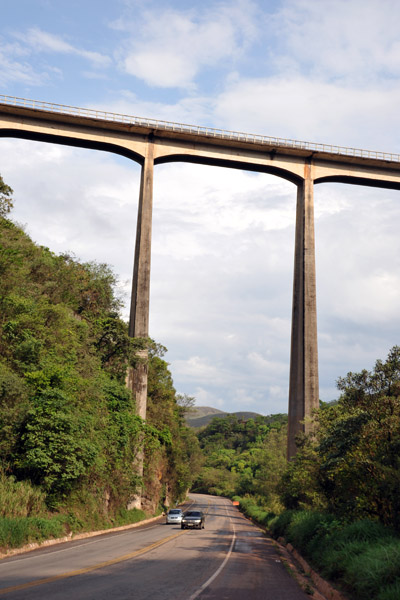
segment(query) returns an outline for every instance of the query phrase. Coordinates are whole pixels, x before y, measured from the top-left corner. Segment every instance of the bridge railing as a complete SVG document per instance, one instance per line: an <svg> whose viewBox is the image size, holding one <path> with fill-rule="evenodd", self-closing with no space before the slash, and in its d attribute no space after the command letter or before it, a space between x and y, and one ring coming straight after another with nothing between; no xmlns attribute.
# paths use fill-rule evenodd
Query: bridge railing
<svg viewBox="0 0 400 600"><path fill-rule="evenodd" d="M374 151L348 147L302 141L226 130L201 126L197 126L160 120L139 117L93 109L76 107L3 95L0 95L0 104L29 108L49 112L90 118L119 123L144 126L155 129L187 133L209 137L272 146L277 146L354 157L375 159L393 162L400 162L400 154Z"/></svg>

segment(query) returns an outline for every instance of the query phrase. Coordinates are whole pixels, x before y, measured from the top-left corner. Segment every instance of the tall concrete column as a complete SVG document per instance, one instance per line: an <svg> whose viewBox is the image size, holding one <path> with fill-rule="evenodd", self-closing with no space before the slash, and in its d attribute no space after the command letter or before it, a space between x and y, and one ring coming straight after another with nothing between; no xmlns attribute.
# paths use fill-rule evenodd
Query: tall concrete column
<svg viewBox="0 0 400 600"><path fill-rule="evenodd" d="M148 338L150 286L151 244L152 222L153 181L154 161L154 144L149 140L146 149L146 153L142 167L141 176L138 212L132 290L129 329L130 337ZM141 418L146 419L147 399L148 365L148 352L146 348L137 353L138 363L135 368L129 366L127 374L126 385L132 392L136 402L136 412ZM141 477L143 476L144 455L143 448L140 443L133 467L134 471ZM127 509L142 508L142 496L140 490L129 500Z"/></svg>
<svg viewBox="0 0 400 600"><path fill-rule="evenodd" d="M310 164L305 164L304 181L298 185L296 222L294 271L291 348L289 398L288 458L293 457L296 453L295 437L298 432L308 432L311 425L301 423L305 418L311 415L312 410L319 407L317 326L316 291L315 248L313 182Z"/></svg>
<svg viewBox="0 0 400 600"><path fill-rule="evenodd" d="M142 168L138 212L136 241L131 302L129 333L130 337L147 338L149 334L150 269L151 259L152 209L153 190L154 150L153 143L149 140L146 150L146 154ZM148 355L147 349L138 352L139 364L135 369L129 368L127 379L127 387L132 390L136 401L137 414L146 419L147 392L147 378L148 368L147 361Z"/></svg>

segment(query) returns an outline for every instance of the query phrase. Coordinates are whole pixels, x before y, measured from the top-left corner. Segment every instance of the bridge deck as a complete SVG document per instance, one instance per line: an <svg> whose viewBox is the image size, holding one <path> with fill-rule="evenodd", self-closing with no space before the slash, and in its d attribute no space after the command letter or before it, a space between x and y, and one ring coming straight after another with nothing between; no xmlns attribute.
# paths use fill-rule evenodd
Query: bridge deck
<svg viewBox="0 0 400 600"><path fill-rule="evenodd" d="M292 155L303 157L364 165L398 168L400 161L400 154L383 152L340 146L267 136L178 123L139 117L93 109L76 107L3 95L0 95L0 112L60 122L80 124L85 126L117 131L129 131L134 133L147 135L151 134L161 137L170 137L172 133L174 138L197 142L203 141L214 145L258 149L268 153Z"/></svg>

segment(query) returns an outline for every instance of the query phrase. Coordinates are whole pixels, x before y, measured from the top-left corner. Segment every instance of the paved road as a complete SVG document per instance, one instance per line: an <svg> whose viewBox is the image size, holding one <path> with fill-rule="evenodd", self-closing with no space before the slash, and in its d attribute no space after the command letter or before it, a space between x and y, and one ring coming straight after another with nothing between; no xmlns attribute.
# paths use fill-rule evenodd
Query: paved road
<svg viewBox="0 0 400 600"><path fill-rule="evenodd" d="M227 499L193 493L190 498L207 514L205 530L182 530L177 526L165 525L164 519L138 528L65 543L5 559L0 562L0 596L12 600L224 600L309 600L309 596L303 592L285 569L271 541L257 528L244 518Z"/></svg>

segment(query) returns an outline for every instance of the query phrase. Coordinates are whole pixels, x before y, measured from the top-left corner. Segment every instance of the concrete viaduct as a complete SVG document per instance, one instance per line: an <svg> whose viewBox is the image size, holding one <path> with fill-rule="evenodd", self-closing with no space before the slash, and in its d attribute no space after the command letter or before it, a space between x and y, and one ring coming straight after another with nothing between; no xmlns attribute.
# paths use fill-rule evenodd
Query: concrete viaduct
<svg viewBox="0 0 400 600"><path fill-rule="evenodd" d="M301 431L308 431L309 425L303 422L319 404L317 326L313 188L315 184L326 182L339 182L396 189L400 189L400 155L375 152L254 135L133 117L123 115L4 96L0 96L0 136L21 138L113 152L132 159L141 165L141 177L129 330L131 337L148 338L150 279L153 179L155 164L180 161L227 167L273 174L292 182L297 188L290 373L289 392L289 415L288 458L296 453L295 435ZM138 413L145 419L147 394L147 365L144 359L137 369L128 374L128 385L135 394Z"/></svg>

